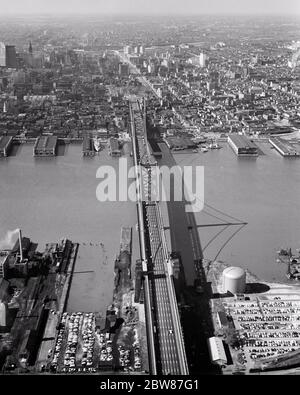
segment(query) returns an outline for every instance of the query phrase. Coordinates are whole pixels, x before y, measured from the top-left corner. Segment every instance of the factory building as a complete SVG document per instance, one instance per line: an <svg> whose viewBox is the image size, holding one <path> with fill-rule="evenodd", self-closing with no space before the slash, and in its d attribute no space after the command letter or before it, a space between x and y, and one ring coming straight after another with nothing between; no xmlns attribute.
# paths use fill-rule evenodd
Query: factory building
<svg viewBox="0 0 300 395"><path fill-rule="evenodd" d="M36 143L35 143L33 152L33 156L56 156L57 141L57 137L55 136L41 136L36 139Z"/></svg>
<svg viewBox="0 0 300 395"><path fill-rule="evenodd" d="M245 293L246 283L246 273L244 269L237 267L229 267L224 270L222 275L223 285L223 292L225 293L229 292L233 294Z"/></svg>
<svg viewBox="0 0 300 395"><path fill-rule="evenodd" d="M258 155L258 149L256 145L250 141L247 137L237 134L233 134L229 136L228 137L228 142L230 146L236 154L236 155L240 156L244 156L257 157Z"/></svg>
<svg viewBox="0 0 300 395"><path fill-rule="evenodd" d="M8 156L12 145L13 139L11 136L4 136L0 137L0 157L6 157Z"/></svg>

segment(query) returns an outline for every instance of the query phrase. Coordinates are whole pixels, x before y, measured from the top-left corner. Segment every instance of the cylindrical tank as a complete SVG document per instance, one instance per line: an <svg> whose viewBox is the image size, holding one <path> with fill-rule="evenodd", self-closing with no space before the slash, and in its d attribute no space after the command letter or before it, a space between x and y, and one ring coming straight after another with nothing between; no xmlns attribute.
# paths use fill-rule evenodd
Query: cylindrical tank
<svg viewBox="0 0 300 395"><path fill-rule="evenodd" d="M225 293L228 292L233 293L231 294L244 293L245 292L246 284L246 274L245 270L239 267L227 267L223 272L223 290Z"/></svg>

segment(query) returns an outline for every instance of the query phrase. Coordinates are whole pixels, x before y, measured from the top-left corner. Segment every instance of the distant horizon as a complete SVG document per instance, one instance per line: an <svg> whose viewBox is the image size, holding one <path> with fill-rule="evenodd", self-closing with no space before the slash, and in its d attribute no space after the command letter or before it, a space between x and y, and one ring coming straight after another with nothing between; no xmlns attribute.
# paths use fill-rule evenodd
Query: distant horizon
<svg viewBox="0 0 300 395"><path fill-rule="evenodd" d="M121 13L107 12L90 12L86 11L82 12L55 12L49 11L47 12L9 12L1 13L0 18L9 16L14 17L31 17L29 16L42 17L51 16L56 17L60 17L77 16L75 17L86 16L97 17L101 16L105 17L109 16L114 17L133 17L137 16L144 17L150 17L154 16L161 17L190 17L211 16L220 17L224 16L257 17L291 17L298 18L300 17L300 13L291 12L279 13L267 13L269 12L255 13L230 12L226 13L222 12L218 13L214 12L196 13L183 13L179 12L175 13L160 13L150 12L146 13L140 12Z"/></svg>
<svg viewBox="0 0 300 395"><path fill-rule="evenodd" d="M1 15L39 15L43 16L54 15L102 15L123 16L138 15L184 16L213 15L282 15L300 15L300 5L299 0L196 0L108 0L85 0L83 3L82 0L9 0L0 0Z"/></svg>

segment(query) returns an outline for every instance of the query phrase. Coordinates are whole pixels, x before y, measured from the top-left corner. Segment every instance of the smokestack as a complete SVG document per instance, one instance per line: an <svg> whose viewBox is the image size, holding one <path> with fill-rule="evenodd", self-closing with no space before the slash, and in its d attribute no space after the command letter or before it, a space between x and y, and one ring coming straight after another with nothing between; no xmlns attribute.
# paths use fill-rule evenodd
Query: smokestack
<svg viewBox="0 0 300 395"><path fill-rule="evenodd" d="M19 241L20 255L20 259L21 263L23 261L23 257L22 244L22 233L20 228L19 230Z"/></svg>

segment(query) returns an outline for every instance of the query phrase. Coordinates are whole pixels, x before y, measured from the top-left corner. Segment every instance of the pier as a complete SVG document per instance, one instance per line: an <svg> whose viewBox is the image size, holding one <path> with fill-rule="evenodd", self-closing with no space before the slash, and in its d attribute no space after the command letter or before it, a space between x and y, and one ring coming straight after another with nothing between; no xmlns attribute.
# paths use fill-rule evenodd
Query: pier
<svg viewBox="0 0 300 395"><path fill-rule="evenodd" d="M0 157L5 157L9 156L9 153L12 145L13 137L7 136L3 136L1 137L0 138Z"/></svg>
<svg viewBox="0 0 300 395"><path fill-rule="evenodd" d="M230 146L236 154L237 156L242 157L257 157L258 155L258 150L257 146L253 143L246 137L242 135L237 134L233 134L228 137L228 142Z"/></svg>
<svg viewBox="0 0 300 395"><path fill-rule="evenodd" d="M34 146L33 152L33 156L38 157L43 157L52 156L52 157L56 156L56 152L58 141L56 140L58 140L56 136L41 136L36 139L36 142Z"/></svg>
<svg viewBox="0 0 300 395"><path fill-rule="evenodd" d="M269 139L270 144L284 157L300 157L300 152L293 147L289 142L284 140L279 137L273 137Z"/></svg>
<svg viewBox="0 0 300 395"><path fill-rule="evenodd" d="M95 155L94 144L93 146L93 141L88 135L84 135L83 140L82 151L82 155L85 156L93 156Z"/></svg>

